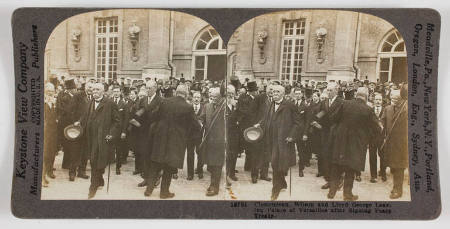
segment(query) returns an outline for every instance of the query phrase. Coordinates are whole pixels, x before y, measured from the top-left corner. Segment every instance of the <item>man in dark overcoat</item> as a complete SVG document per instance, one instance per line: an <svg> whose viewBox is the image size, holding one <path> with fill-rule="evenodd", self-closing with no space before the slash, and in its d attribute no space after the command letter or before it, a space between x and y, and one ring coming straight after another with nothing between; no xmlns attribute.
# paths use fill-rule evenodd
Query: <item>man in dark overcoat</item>
<svg viewBox="0 0 450 229"><path fill-rule="evenodd" d="M258 89L255 81L247 82L247 91L248 91L246 95L241 95L238 101L237 109L239 126L241 130L241 134L243 134L244 130L254 125L258 122L258 104L257 93ZM258 143L254 143L244 142L244 146L246 154L246 162L248 161L250 167L251 173L251 178L253 183L257 183L258 176L262 165L261 160L265 157L260 157L259 147Z"/></svg>
<svg viewBox="0 0 450 229"><path fill-rule="evenodd" d="M386 181L386 165L385 161L384 156L379 148L381 146L384 139L382 135L379 135L372 139L369 145L369 158L370 172L371 178L369 182L376 183L378 163L378 155L380 159L380 175L383 181ZM383 116L385 109L382 105L383 101L382 95L379 93L374 94L374 103L372 108L374 112L380 123L382 123L381 118Z"/></svg>
<svg viewBox="0 0 450 229"><path fill-rule="evenodd" d="M192 132L191 128L200 128L200 125L195 115L193 107L185 101L188 94L187 89L185 85L181 85L176 88L175 96L167 99L163 100L160 106L156 121L153 128L151 128L152 140L152 150L150 156L150 163L149 176L147 188L144 195L149 197L153 191L155 183L161 171L163 171L161 183L160 199L174 198L175 194L169 191L172 175L177 172L177 168L182 169L184 161L184 156L187 148L188 134Z"/></svg>
<svg viewBox="0 0 450 229"><path fill-rule="evenodd" d="M367 88L359 88L356 94L356 99L352 100L345 100L339 110L335 113L333 118L338 122L335 131L336 134L332 140L331 156L332 162L331 164L330 185L328 196L329 199L333 199L339 187L341 177L345 172L344 183L344 201L354 201L358 199L358 196L352 193L354 179L357 171L364 171L367 151L367 146L372 138L376 136L381 132L381 128L373 110L367 104L368 91Z"/></svg>
<svg viewBox="0 0 450 229"><path fill-rule="evenodd" d="M206 104L204 111L201 116L201 119L205 126L205 134L201 148L202 159L207 166L208 171L211 173L211 181L206 193L207 196L212 196L217 195L219 191L222 169L225 162L225 117L226 101L221 97L220 88L215 87L210 90L210 95L211 103Z"/></svg>
<svg viewBox="0 0 450 229"><path fill-rule="evenodd" d="M54 84L50 83L46 83L45 87L44 102L44 137L43 163L42 178L42 186L47 188L48 184L48 180L46 178L47 176L53 179L56 177L53 173L53 167L58 148L56 139L58 134L57 129L56 109L55 98L55 88Z"/></svg>
<svg viewBox="0 0 450 229"><path fill-rule="evenodd" d="M74 79L69 79L64 82L65 86L65 90L58 95L56 103L57 115L58 122L59 128L61 132L58 134L64 135L64 128L75 123L75 122L80 121L81 116L84 109L81 101L81 97L77 90ZM63 148L64 154L63 160L62 167L69 170L69 180L74 182L77 170L80 163L81 150L80 139L74 140L68 140L65 138L63 138L61 144Z"/></svg>
<svg viewBox="0 0 450 229"><path fill-rule="evenodd" d="M393 175L393 188L390 195L390 199L397 199L401 197L403 193L403 189L404 171L409 167L408 154L408 136L407 93L407 85L404 85L401 90L393 90L391 93L391 99L392 105L387 106L384 115L381 117L384 124L384 134L386 139L382 149L384 154L387 166L389 166Z"/></svg>
<svg viewBox="0 0 450 229"><path fill-rule="evenodd" d="M298 112L294 104L284 98L285 88L280 85L273 85L273 102L268 112L263 120L254 126L262 126L264 131L264 137L267 144L265 147L271 150L271 163L273 171L273 184L271 200L276 200L281 190L288 187L285 178L288 172L289 168L296 165L295 140L297 138L300 122Z"/></svg>
<svg viewBox="0 0 450 229"><path fill-rule="evenodd" d="M103 176L105 169L109 162L110 156L113 152L113 141L119 137L120 133L120 120L117 107L110 99L104 96L104 86L97 82L93 87L93 99L90 104L88 112L84 116L80 123L86 127L85 132L88 142L88 147L90 155L91 175L91 183L89 190L88 198L90 199L94 197L98 188L99 187L104 185L104 181Z"/></svg>
<svg viewBox="0 0 450 229"><path fill-rule="evenodd" d="M335 128L336 130L337 120L333 118L336 117L335 113L340 110L341 105L342 107L343 99L338 95L339 91L339 85L333 82L332 82L327 85L327 89L328 99L323 101L322 105L322 109L325 113L321 119L314 121L311 124L318 128L322 128L322 148L321 153L319 156L319 162L322 166L322 171L324 178L327 183L320 188L327 189L331 186L329 182L331 173L332 151L331 152L333 142L332 141L336 134Z"/></svg>
<svg viewBox="0 0 450 229"><path fill-rule="evenodd" d="M116 86L113 90L113 97L112 99L117 108L120 120L120 138L115 139L114 145L114 149L116 157L116 174L118 175L122 174L120 169L122 165L127 159L129 149L128 148L127 129L129 121L129 114L127 111L127 107L128 107L126 99L122 95L122 91L120 87Z"/></svg>
<svg viewBox="0 0 450 229"><path fill-rule="evenodd" d="M90 176L86 175L86 170L87 162L90 156L88 152L88 147L87 149L88 141L87 143L88 139L84 133L80 138L80 144L81 148L80 155L80 163L78 169L77 177L79 177L84 179L88 179L89 177ZM92 101L92 85L94 85L90 82L85 83L85 89L79 93L78 93L80 104L80 108L82 108L82 110L81 114L85 114L88 111L90 102ZM82 129L85 129L84 125Z"/></svg>
<svg viewBox="0 0 450 229"><path fill-rule="evenodd" d="M236 106L237 102L235 98L236 92L236 88L232 85L227 85L227 97L226 122L227 130L226 128L227 140L226 163L226 174L231 180L236 181L239 179L235 176L236 168L237 158L240 151L240 139L241 135L238 123L237 118Z"/></svg>
<svg viewBox="0 0 450 229"><path fill-rule="evenodd" d="M158 113L162 98L156 94L158 85L155 81L147 81L146 86L147 96L140 99L138 109L131 122L138 129L137 137L138 139L136 149L136 170L141 173L144 180L138 184L139 188L148 185L147 180L149 176L150 161L150 157L152 149L153 140L152 139L152 130L154 124L158 117Z"/></svg>
<svg viewBox="0 0 450 229"><path fill-rule="evenodd" d="M187 165L188 175L187 180L192 180L194 176L195 154L197 154L197 166L196 171L200 180L203 178L203 163L201 159L199 150L199 146L202 140L202 133L203 133L202 129L192 129L193 133L189 134L189 139L187 147ZM204 110L206 105L201 102L202 99L200 91L194 91L192 97L192 106L194 110L196 116L199 121L201 120L200 117Z"/></svg>

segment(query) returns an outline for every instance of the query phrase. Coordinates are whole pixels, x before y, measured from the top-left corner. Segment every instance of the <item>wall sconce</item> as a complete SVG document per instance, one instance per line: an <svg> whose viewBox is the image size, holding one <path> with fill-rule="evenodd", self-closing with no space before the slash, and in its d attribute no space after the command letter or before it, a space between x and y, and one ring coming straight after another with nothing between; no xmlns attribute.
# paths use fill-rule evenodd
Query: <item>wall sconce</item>
<svg viewBox="0 0 450 229"><path fill-rule="evenodd" d="M316 30L316 34L317 38L316 40L318 49L317 50L317 63L323 63L324 59L323 58L323 46L325 42L325 38L327 34L327 30L325 28L321 27L320 28Z"/></svg>
<svg viewBox="0 0 450 229"><path fill-rule="evenodd" d="M81 30L78 28L76 28L71 31L71 40L73 47L74 51L75 61L78 62L81 60L80 51L80 42Z"/></svg>
<svg viewBox="0 0 450 229"><path fill-rule="evenodd" d="M140 30L141 30L139 26L136 25L136 20L133 20L133 25L129 27L128 34L132 47L131 54L131 59L135 62L139 59L138 50L139 36Z"/></svg>
<svg viewBox="0 0 450 229"><path fill-rule="evenodd" d="M266 40L268 35L266 31L259 31L256 36L257 36L257 43L260 50L260 55L259 62L260 64L264 64L266 61L266 57L264 52L264 48L266 43Z"/></svg>

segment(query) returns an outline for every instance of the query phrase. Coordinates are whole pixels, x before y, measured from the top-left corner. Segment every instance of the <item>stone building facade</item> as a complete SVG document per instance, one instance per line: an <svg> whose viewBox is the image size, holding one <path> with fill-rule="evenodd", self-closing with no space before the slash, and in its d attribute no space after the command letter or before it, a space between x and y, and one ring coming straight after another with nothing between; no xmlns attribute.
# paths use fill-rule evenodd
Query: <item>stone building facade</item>
<svg viewBox="0 0 450 229"><path fill-rule="evenodd" d="M74 16L64 21L55 28L48 41L45 51L45 77L80 76L103 78L110 80L129 77L133 79L178 77L182 75L187 79L191 78L216 80L225 78L226 72L226 50L222 40L216 31L207 22L194 16L179 12L160 10L134 9L119 9L92 12Z"/></svg>
<svg viewBox="0 0 450 229"><path fill-rule="evenodd" d="M228 44L228 77L235 76L242 80L246 78L265 79L276 79L294 81L301 79L313 79L317 81L332 80L340 80L367 79L375 82L379 80L383 82L389 81L398 82L406 81L407 77L406 50L402 36L389 22L377 17L362 13L347 11L319 10L299 10L272 13L259 16L248 21L238 28L231 38Z"/></svg>

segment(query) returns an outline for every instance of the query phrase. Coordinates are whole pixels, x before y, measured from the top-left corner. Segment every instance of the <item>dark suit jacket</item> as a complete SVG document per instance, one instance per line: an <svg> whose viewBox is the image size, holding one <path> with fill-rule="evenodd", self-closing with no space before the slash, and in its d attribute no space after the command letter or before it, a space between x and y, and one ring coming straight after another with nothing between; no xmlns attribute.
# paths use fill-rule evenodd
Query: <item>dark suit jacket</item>
<svg viewBox="0 0 450 229"><path fill-rule="evenodd" d="M285 139L289 137L295 139L297 138L300 125L298 110L296 106L291 102L284 99L276 112L274 108L275 103L273 103L262 121L261 126L263 127L266 146L265 148L270 150L271 160L273 169L282 172L287 172L288 168L296 164L296 160L295 147L294 143L287 143Z"/></svg>
<svg viewBox="0 0 450 229"><path fill-rule="evenodd" d="M214 104L210 103L206 104L204 111L201 115L201 119L205 126L205 135L207 135L204 139L205 142L203 143L201 151L202 161L209 166L223 166L225 158L225 117L226 103L225 98L218 102L214 110ZM213 123L213 118L217 115L217 117Z"/></svg>
<svg viewBox="0 0 450 229"><path fill-rule="evenodd" d="M173 168L183 168L184 158L185 153L189 136L187 135L192 132L191 128L200 128L192 106L186 102L184 98L177 96L162 100L159 110L157 114L157 119L154 125L151 129L152 135L152 151L150 157L152 161L168 165Z"/></svg>
<svg viewBox="0 0 450 229"><path fill-rule="evenodd" d="M111 153L112 143L115 139L119 138L120 132L120 120L117 108L117 106L109 99L104 96L95 110L95 100L90 101L88 112L82 117L82 125L86 125L85 133L88 140L88 150L90 154L91 166L96 169L104 169L109 161L109 154ZM110 142L105 139L108 134L114 137Z"/></svg>
<svg viewBox="0 0 450 229"><path fill-rule="evenodd" d="M345 100L339 110L334 115L337 117L333 117L337 122L332 147L332 163L350 167L357 171L363 171L365 166L367 147L371 139L381 132L376 116L372 109L368 106L364 100L358 99L352 100Z"/></svg>

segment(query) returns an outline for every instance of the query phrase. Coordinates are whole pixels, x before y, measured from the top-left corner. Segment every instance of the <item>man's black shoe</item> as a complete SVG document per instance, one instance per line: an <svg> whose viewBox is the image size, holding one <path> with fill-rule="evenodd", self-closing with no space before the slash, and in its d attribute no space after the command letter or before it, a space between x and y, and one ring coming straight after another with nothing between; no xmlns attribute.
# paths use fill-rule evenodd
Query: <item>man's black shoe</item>
<svg viewBox="0 0 450 229"><path fill-rule="evenodd" d="M169 193L161 193L160 196L161 199L167 199L172 198L176 195L173 193L167 192Z"/></svg>
<svg viewBox="0 0 450 229"><path fill-rule="evenodd" d="M143 187L147 185L147 181L145 180L143 181L137 185L139 186L137 187Z"/></svg>

